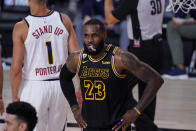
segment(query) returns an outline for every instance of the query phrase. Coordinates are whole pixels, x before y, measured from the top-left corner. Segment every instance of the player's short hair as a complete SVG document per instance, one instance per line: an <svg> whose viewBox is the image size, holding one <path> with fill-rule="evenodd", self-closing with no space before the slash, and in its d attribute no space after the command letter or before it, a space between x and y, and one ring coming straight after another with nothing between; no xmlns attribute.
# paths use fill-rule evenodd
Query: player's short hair
<svg viewBox="0 0 196 131"><path fill-rule="evenodd" d="M105 27L103 23L104 22L99 21L101 20L95 19L91 19L84 24L85 25L99 25L99 29L103 32L107 31L105 29Z"/></svg>
<svg viewBox="0 0 196 131"><path fill-rule="evenodd" d="M27 125L28 131L33 131L38 120L37 115L36 117L36 112L35 108L31 105L29 103L20 101L21 102L14 102L9 104L6 109L6 113L11 114L16 116L16 120L21 123L23 122L27 123Z"/></svg>

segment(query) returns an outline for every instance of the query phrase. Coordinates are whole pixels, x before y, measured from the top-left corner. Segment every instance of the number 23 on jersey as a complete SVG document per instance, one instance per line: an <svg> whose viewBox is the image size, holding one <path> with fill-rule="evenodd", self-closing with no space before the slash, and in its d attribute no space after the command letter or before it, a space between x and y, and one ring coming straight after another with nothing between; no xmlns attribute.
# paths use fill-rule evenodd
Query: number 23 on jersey
<svg viewBox="0 0 196 131"><path fill-rule="evenodd" d="M85 100L104 100L106 96L105 89L105 84L101 81L97 80L93 81L89 80L84 80L84 88L86 89L85 94Z"/></svg>

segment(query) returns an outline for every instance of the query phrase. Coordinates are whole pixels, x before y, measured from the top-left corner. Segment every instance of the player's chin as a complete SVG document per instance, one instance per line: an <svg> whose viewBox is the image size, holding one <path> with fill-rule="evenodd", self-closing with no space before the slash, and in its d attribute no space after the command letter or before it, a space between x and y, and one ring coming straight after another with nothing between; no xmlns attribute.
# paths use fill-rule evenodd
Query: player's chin
<svg viewBox="0 0 196 131"><path fill-rule="evenodd" d="M90 54L94 54L94 51L90 49L88 49L88 51Z"/></svg>

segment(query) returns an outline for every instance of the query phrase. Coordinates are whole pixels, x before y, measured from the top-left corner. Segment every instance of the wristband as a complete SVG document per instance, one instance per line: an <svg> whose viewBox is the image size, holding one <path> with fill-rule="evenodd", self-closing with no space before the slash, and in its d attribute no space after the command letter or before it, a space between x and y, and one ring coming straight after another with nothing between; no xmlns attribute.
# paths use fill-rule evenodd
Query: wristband
<svg viewBox="0 0 196 131"><path fill-rule="evenodd" d="M132 108L137 112L138 115L141 115L141 113L136 107Z"/></svg>
<svg viewBox="0 0 196 131"><path fill-rule="evenodd" d="M74 112L79 109L79 106L77 105L73 105L71 108L72 112Z"/></svg>

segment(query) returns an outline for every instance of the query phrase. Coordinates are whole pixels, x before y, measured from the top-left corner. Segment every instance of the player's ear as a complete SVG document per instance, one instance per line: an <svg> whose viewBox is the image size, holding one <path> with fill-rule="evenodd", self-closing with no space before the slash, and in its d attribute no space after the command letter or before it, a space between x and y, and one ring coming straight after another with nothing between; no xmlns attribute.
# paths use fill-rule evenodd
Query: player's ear
<svg viewBox="0 0 196 131"><path fill-rule="evenodd" d="M28 130L27 125L27 123L23 122L21 123L20 123L19 127L19 131L27 131Z"/></svg>

